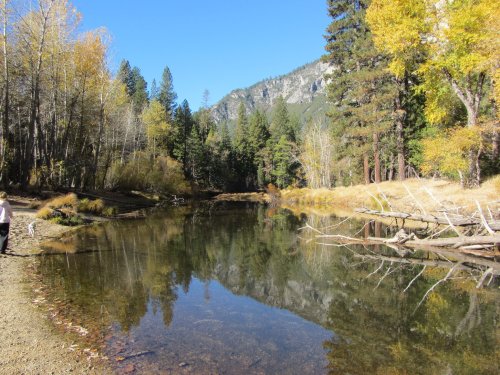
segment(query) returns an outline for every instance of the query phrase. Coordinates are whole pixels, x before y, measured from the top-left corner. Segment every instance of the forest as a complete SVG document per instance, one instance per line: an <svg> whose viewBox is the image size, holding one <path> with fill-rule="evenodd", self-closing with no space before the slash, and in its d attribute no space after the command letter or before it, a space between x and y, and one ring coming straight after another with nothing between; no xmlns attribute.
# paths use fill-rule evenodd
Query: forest
<svg viewBox="0 0 500 375"><path fill-rule="evenodd" d="M159 83L153 80L150 89L139 68L124 58L116 73L112 72L109 56L111 37L104 28L81 34L77 32L81 16L68 0L37 0L28 6L13 0L2 0L0 12L2 35L0 74L0 184L6 187L93 190L138 190L166 194L189 194L200 191L248 191L262 189L272 183L280 188L293 187L327 188L362 183L366 184L417 176L437 176L458 180L464 186L477 186L487 178L500 172L498 106L500 98L500 68L499 60L500 2L481 0L430 1L420 0L329 0L326 4L331 23L325 33L325 61L336 67L328 77L328 118L311 118L301 122L289 113L285 98L279 97L270 113L255 111L249 114L241 104L235 127L213 121L206 91L203 106L194 112L186 100L178 102L170 69L166 65Z"/></svg>

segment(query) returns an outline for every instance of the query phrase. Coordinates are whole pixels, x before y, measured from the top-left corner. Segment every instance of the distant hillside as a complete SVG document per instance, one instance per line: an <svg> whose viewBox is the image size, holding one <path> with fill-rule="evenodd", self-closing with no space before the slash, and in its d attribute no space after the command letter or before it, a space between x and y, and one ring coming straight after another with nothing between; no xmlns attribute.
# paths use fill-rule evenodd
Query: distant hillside
<svg viewBox="0 0 500 375"><path fill-rule="evenodd" d="M239 104L243 101L248 113L250 113L256 109L269 113L276 100L281 94L289 105L290 112L297 114L302 119L322 115L327 111L326 98L326 83L323 75L332 71L334 69L329 65L318 60L296 69L290 73L276 78L266 79L247 88L234 90L212 107L213 118L219 123L225 121L233 122L237 117Z"/></svg>

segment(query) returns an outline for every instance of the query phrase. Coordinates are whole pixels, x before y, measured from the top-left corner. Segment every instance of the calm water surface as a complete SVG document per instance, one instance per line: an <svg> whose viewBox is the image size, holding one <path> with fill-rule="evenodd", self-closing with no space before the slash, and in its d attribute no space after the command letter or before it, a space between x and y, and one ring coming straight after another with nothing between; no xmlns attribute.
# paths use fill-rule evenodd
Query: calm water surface
<svg viewBox="0 0 500 375"><path fill-rule="evenodd" d="M195 208L180 207L153 214L146 219L113 222L84 229L58 243L48 244L48 248L69 253L40 257L38 270L50 293L49 298L59 306L61 316L66 316L89 330L88 339L100 344L118 373L274 374L493 374L498 372L499 303L498 282L494 279L488 288L478 291L475 287L480 272L457 271L451 279L441 284L417 307L428 289L447 274L450 268L447 261L422 252L399 254L389 248L337 247L318 244L311 234L298 230L307 221L317 227L332 226L327 231L348 235L370 234L370 225L335 218L297 217L282 209L270 209L257 205L206 204ZM372 225L373 234L383 235L383 228ZM419 274L408 289L403 292L410 282ZM410 262L401 263L402 256Z"/></svg>

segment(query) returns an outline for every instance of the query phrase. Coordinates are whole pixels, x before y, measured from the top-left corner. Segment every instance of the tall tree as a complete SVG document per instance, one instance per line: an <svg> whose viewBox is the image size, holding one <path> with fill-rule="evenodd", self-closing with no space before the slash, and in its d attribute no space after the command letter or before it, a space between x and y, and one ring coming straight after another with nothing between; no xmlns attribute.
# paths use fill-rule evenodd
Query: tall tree
<svg viewBox="0 0 500 375"><path fill-rule="evenodd" d="M364 179L366 184L370 182L369 165L369 154L373 155L374 165L374 182L381 182L380 149L380 136L387 132L392 124L392 111L395 89L390 76L386 71L387 59L375 50L370 32L365 21L365 12L370 0L345 0L343 1L329 1L329 12L333 20L328 30L326 50L330 53L325 59L336 65L337 69L333 74L335 79L329 85L329 96L334 105L330 113L333 122L333 126L339 128L336 132L341 138L337 140L346 144L346 153L363 161Z"/></svg>
<svg viewBox="0 0 500 375"><path fill-rule="evenodd" d="M150 101L154 100L158 100L159 102L159 88L158 88L156 83L156 79L153 79L149 95L149 99Z"/></svg>
<svg viewBox="0 0 500 375"><path fill-rule="evenodd" d="M175 128L174 133L175 138L172 147L173 156L178 160L182 162L186 176L188 172L187 158L188 156L188 138L191 133L194 122L189 104L186 99L176 109L173 123Z"/></svg>
<svg viewBox="0 0 500 375"><path fill-rule="evenodd" d="M135 84L134 75L133 75L131 66L129 62L129 61L125 59L121 61L119 69L117 75L117 79L125 85L126 89L128 95L131 96L135 93Z"/></svg>
<svg viewBox="0 0 500 375"><path fill-rule="evenodd" d="M132 77L134 85L134 88L132 96L132 100L136 113L139 115L147 104L148 100L147 83L143 76L142 76L139 68L135 66L132 70Z"/></svg>
<svg viewBox="0 0 500 375"><path fill-rule="evenodd" d="M295 142L296 138L295 130L292 124L285 99L280 95L274 104L274 109L272 118L270 126L270 131L272 139L276 143L280 140L281 136L285 136L288 141Z"/></svg>
<svg viewBox="0 0 500 375"><path fill-rule="evenodd" d="M7 30L10 10L8 6L9 0L3 0L1 4L0 17L2 24L2 38L3 66L2 103L3 108L1 119L0 154L0 182L6 186L8 182L7 176L6 175L9 168L11 157L10 153L11 143L9 126L10 124L9 114L10 108L10 102L9 83L10 79L9 74L9 56Z"/></svg>
<svg viewBox="0 0 500 375"><path fill-rule="evenodd" d="M166 110L167 114L171 118L173 118L175 112L177 95L174 90L173 84L173 80L172 75L167 65L162 74L162 78L159 91L159 100Z"/></svg>
<svg viewBox="0 0 500 375"><path fill-rule="evenodd" d="M423 80L421 87L426 94L426 117L432 124L439 124L449 114L451 93L458 99L466 110L465 124L469 129L477 130L487 83L498 71L498 58L500 51L498 40L500 5L498 1L478 0L460 0L445 2L438 0L403 0L399 1L373 0L367 15L367 19L373 31L377 47L391 56L390 68L396 77L402 77L409 71L415 70L414 64L418 56L425 58L418 68L418 72ZM472 184L479 184L481 177L479 158L482 151L480 147L470 150L469 161L469 177Z"/></svg>

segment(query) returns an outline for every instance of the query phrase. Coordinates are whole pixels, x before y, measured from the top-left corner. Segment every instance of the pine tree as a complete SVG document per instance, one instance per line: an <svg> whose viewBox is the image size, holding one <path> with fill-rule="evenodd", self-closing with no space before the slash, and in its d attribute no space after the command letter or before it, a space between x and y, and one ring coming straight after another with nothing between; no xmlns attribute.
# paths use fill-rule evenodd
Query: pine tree
<svg viewBox="0 0 500 375"><path fill-rule="evenodd" d="M337 70L332 74L333 81L329 86L328 96L334 105L329 114L332 120L332 125L338 142L344 145L342 157L354 158L363 162L364 179L366 184L370 182L369 163L369 155L373 155L375 182L381 182L380 147L380 140L382 135L387 133L393 122L392 113L394 97L397 92L390 76L387 71L388 59L377 51L374 46L370 31L365 22L365 12L370 0L346 0L342 1L329 1L329 14L334 19L328 30L327 39L328 43L326 48L329 53L326 59L337 66Z"/></svg>
<svg viewBox="0 0 500 375"><path fill-rule="evenodd" d="M176 108L173 124L174 124L174 142L170 147L173 157L182 162L186 175L188 172L187 160L188 152L188 139L194 123L191 111L187 100L184 100L179 107Z"/></svg>
<svg viewBox="0 0 500 375"><path fill-rule="evenodd" d="M159 101L161 102L171 119L174 115L177 105L176 103L177 95L174 90L173 84L173 80L172 75L167 65L164 69L162 76L162 80L160 85L159 94Z"/></svg>
<svg viewBox="0 0 500 375"><path fill-rule="evenodd" d="M257 110L251 116L249 122L249 144L254 166L254 173L256 173L257 186L264 187L267 181L264 173L266 154L268 154L266 147L267 142L270 137L270 134L268 128L268 121L266 115Z"/></svg>
<svg viewBox="0 0 500 375"><path fill-rule="evenodd" d="M233 147L236 155L237 163L237 169L242 181L241 188L248 189L254 184L253 171L253 161L249 139L249 129L248 118L246 113L246 109L243 103L240 103L238 111L238 116L233 144Z"/></svg>
<svg viewBox="0 0 500 375"><path fill-rule="evenodd" d="M276 101L274 105L274 111L272 119L270 126L270 131L272 139L276 143L280 140L281 136L285 136L286 139L291 142L296 142L296 135L289 115L287 106L286 102L282 96L279 96Z"/></svg>
<svg viewBox="0 0 500 375"><path fill-rule="evenodd" d="M276 185L280 188L284 188L291 184L293 180L295 166L293 161L292 148L291 143L287 140L285 135L282 135L277 143L274 147L273 154L273 158L274 168L272 174L275 178Z"/></svg>
<svg viewBox="0 0 500 375"><path fill-rule="evenodd" d="M157 86L156 81L157 80L153 79L151 86L149 98L150 101L155 100L159 101L159 89Z"/></svg>
<svg viewBox="0 0 500 375"><path fill-rule="evenodd" d="M144 78L141 74L139 68L135 67L132 70L132 77L134 84L134 88L132 96L132 100L136 113L140 113L147 104L148 100L147 83Z"/></svg>
<svg viewBox="0 0 500 375"><path fill-rule="evenodd" d="M135 90L135 83L134 78L132 73L132 69L130 65L129 61L124 59L121 63L117 74L117 79L125 85L126 89L128 95L131 96L134 94Z"/></svg>

